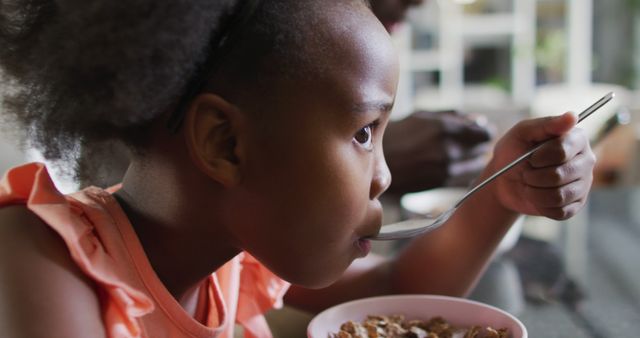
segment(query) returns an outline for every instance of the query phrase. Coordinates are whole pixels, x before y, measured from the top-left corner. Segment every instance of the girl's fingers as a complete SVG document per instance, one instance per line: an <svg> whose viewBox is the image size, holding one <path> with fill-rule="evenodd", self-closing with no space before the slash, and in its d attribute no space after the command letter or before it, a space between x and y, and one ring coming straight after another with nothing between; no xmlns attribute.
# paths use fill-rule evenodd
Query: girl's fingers
<svg viewBox="0 0 640 338"><path fill-rule="evenodd" d="M590 152L589 144L585 132L581 129L575 128L563 136L550 140L538 150L532 154L528 161L531 166L535 168L541 168L553 166L568 162L580 153Z"/></svg>
<svg viewBox="0 0 640 338"><path fill-rule="evenodd" d="M539 208L538 210L541 216L544 216L556 220L565 220L572 217L580 211L584 204L584 200L580 200L564 206L555 208Z"/></svg>
<svg viewBox="0 0 640 338"><path fill-rule="evenodd" d="M526 187L524 197L538 209L553 209L564 208L576 202L582 201L587 195L590 188L591 179L580 179L564 185L560 187L552 188L546 188Z"/></svg>
<svg viewBox="0 0 640 338"><path fill-rule="evenodd" d="M585 177L590 177L595 160L595 155L590 152L580 153L571 159L558 166L550 166L525 170L522 175L524 184L536 188L556 188Z"/></svg>

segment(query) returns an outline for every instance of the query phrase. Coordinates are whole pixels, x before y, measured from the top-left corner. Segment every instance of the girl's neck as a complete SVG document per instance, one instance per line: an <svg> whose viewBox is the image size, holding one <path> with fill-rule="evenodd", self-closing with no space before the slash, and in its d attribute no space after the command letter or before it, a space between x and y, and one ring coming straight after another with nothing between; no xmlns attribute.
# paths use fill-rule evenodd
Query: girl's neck
<svg viewBox="0 0 640 338"><path fill-rule="evenodd" d="M189 191L189 187L197 187L193 182L177 181L178 177L190 179L184 172L178 176L174 175L176 169L184 170L186 168L169 168L163 160L164 165L156 163L141 165L132 164L124 176L122 189L115 195L128 217L155 272L171 294L182 304L188 291L221 266L240 252L232 243L231 239L220 222L216 222L217 207L215 202L200 195L196 188Z"/></svg>

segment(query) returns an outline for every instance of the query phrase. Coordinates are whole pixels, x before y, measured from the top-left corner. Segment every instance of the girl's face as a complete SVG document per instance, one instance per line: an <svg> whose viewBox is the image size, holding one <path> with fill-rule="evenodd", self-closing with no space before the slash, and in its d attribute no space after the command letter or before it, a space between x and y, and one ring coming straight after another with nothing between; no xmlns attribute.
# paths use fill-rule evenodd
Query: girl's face
<svg viewBox="0 0 640 338"><path fill-rule="evenodd" d="M307 287L323 287L336 280L355 258L366 256L371 246L365 238L376 234L381 226L382 210L378 197L390 184L390 175L382 153L382 136L395 95L397 83L397 59L385 30L367 9L363 8L358 21L335 18L341 24L328 29L332 35L321 56L323 73L310 80L290 86L285 97L278 98L284 103L257 113L263 116L252 121L247 141L242 183L235 193L238 221L233 230L239 244L285 280Z"/></svg>

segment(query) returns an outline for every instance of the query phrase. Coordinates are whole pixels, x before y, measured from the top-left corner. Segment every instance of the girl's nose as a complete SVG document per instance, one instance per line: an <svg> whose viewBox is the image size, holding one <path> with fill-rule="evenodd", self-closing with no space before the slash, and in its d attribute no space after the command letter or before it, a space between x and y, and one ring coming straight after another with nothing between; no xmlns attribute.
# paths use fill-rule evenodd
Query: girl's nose
<svg viewBox="0 0 640 338"><path fill-rule="evenodd" d="M391 175L383 154L377 157L375 165L375 170L372 178L370 192L370 199L377 199L383 192L387 190L391 182Z"/></svg>

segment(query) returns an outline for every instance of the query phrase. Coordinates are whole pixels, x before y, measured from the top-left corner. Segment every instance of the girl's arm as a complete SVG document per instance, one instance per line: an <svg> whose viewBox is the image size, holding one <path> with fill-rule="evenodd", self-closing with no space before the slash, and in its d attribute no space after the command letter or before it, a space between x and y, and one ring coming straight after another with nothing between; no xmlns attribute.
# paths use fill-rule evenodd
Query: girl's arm
<svg viewBox="0 0 640 338"><path fill-rule="evenodd" d="M388 259L372 256L357 261L348 269L343 278L330 287L320 290L309 290L293 287L287 295L286 300L293 305L311 311L316 311L347 300L369 296L396 293L424 293L463 296L469 292L487 264L498 244L520 213L545 216L556 219L565 219L572 216L584 205L592 180L592 171L595 161L586 136L581 130L572 129L576 121L575 115L566 114L559 117L538 119L521 122L509 131L497 144L493 158L480 179L487 177L515 158L529 150L534 145L548 139L556 139L535 153L529 160L514 168L480 191L464 203L452 218L440 229L417 238L395 257Z"/></svg>
<svg viewBox="0 0 640 338"><path fill-rule="evenodd" d="M98 337L105 337L105 331L101 318L100 303L92 282L84 275L72 260L65 245L60 237L24 206L13 206L0 208L0 330L2 336L31 338L48 337Z"/></svg>

